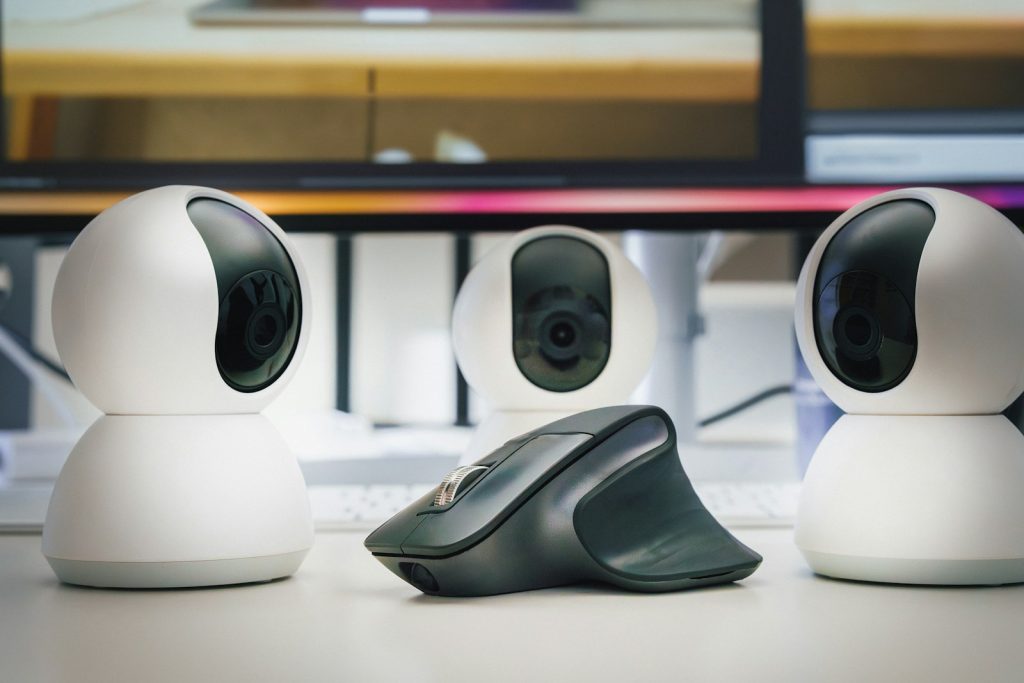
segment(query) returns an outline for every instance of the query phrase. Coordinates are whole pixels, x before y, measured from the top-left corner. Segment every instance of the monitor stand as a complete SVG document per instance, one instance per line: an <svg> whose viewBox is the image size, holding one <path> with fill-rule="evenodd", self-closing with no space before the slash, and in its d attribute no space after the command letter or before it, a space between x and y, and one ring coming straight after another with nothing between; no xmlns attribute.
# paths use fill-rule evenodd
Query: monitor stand
<svg viewBox="0 0 1024 683"><path fill-rule="evenodd" d="M700 234L689 232L626 231L621 244L626 254L646 277L651 287L658 314L658 338L650 371L632 397L634 402L656 405L666 410L674 422L679 442L694 442L696 435L696 402L694 341L703 330L703 321L698 308L698 263L704 238Z"/></svg>

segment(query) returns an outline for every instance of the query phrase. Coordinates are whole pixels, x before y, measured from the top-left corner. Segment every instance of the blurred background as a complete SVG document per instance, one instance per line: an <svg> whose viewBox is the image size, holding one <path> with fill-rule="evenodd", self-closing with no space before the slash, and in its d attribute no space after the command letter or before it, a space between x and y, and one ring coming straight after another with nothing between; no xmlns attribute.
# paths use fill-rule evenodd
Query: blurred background
<svg viewBox="0 0 1024 683"><path fill-rule="evenodd" d="M132 191L169 182L203 183L240 191L292 232L312 280L316 327L302 370L271 411L302 457L314 462L416 452L457 454L483 409L456 372L449 332L451 305L465 270L510 232L546 222L567 222L599 230L624 246L655 232L677 234L681 274L659 294L688 321L671 373L693 393L676 417L692 430L691 474L714 481L796 482L810 450L837 412L802 373L792 332L793 287L804 254L818 232L850 204L893 184L928 183L963 187L1020 220L1024 192L1024 8L1019 1L791 0L420 0L416 2L337 0L3 0L2 13L3 160L0 164L0 323L42 357L57 362L49 320L50 294L63 252L90 216ZM68 445L96 413L52 371L33 381L0 353L0 423L9 455L27 429ZM770 397L702 428L698 424L767 391ZM416 427L375 440L370 425Z"/></svg>

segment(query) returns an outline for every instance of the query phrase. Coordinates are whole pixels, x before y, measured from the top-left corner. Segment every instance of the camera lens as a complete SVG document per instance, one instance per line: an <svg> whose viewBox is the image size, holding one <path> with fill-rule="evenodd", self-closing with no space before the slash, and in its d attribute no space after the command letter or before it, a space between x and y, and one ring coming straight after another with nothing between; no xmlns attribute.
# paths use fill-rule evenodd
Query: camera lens
<svg viewBox="0 0 1024 683"><path fill-rule="evenodd" d="M566 322L560 322L552 326L549 336L553 344L562 348L571 346L576 337L576 333L573 326Z"/></svg>
<svg viewBox="0 0 1024 683"><path fill-rule="evenodd" d="M284 339L285 325L284 314L276 304L262 306L254 312L248 322L246 333L246 340L248 349L253 356L260 358L269 358L279 349Z"/></svg>
<svg viewBox="0 0 1024 683"><path fill-rule="evenodd" d="M529 380L542 388L553 391L573 391L594 380L607 363L610 351L610 321L607 313L594 298L567 285L541 290L528 299L514 319L514 352L518 367Z"/></svg>
<svg viewBox="0 0 1024 683"><path fill-rule="evenodd" d="M882 342L882 336L879 323L875 315L859 306L849 306L838 310L833 327L833 334L840 351L852 359L859 360L868 360L876 355Z"/></svg>
<svg viewBox="0 0 1024 683"><path fill-rule="evenodd" d="M883 391L897 384L909 371L916 353L916 336L913 311L900 290L888 279L870 271L857 270L842 273L825 285L815 307L816 334L823 358L833 373L845 383L862 391Z"/></svg>
<svg viewBox="0 0 1024 683"><path fill-rule="evenodd" d="M223 376L233 388L242 391L256 391L273 382L286 369L297 344L300 307L292 287L278 272L262 270L249 273L236 282L222 302L216 344L217 360Z"/></svg>
<svg viewBox="0 0 1024 683"><path fill-rule="evenodd" d="M253 329L253 338L257 346L264 347L269 346L278 333L278 326L275 319L268 314L265 314L256 319L252 325Z"/></svg>
<svg viewBox="0 0 1024 683"><path fill-rule="evenodd" d="M867 318L862 315L855 315L848 318L844 327L845 334L851 342L857 345L863 345L870 339L871 333L871 325Z"/></svg>
<svg viewBox="0 0 1024 683"><path fill-rule="evenodd" d="M575 314L569 311L562 310L549 314L541 323L539 333L539 344L542 355L553 362L564 362L576 359L580 354L580 346L584 336L581 322Z"/></svg>

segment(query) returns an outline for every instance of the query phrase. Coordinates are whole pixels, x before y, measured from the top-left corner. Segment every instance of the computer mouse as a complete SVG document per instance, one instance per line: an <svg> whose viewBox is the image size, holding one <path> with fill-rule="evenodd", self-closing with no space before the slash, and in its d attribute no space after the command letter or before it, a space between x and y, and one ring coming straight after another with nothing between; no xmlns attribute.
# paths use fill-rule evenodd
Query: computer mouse
<svg viewBox="0 0 1024 683"><path fill-rule="evenodd" d="M437 487L368 535L365 545L385 567L424 593L443 596L482 596L597 581L631 591L664 592L736 581L753 574L763 558L737 540L705 509L685 473L677 451L674 425L664 410L649 406L617 406L587 411L551 423L510 441L473 464L452 470Z"/></svg>

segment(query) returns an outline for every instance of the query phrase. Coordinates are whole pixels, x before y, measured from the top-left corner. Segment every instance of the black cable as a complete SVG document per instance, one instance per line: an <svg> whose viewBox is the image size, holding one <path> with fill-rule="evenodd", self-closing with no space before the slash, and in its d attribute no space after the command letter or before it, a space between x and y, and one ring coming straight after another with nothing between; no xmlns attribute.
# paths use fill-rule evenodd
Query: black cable
<svg viewBox="0 0 1024 683"><path fill-rule="evenodd" d="M786 385L779 385L765 390L737 404L701 420L698 423L698 427L705 427L730 417L744 411L753 406L775 396L793 392L793 385Z"/></svg>
<svg viewBox="0 0 1024 683"><path fill-rule="evenodd" d="M0 320L0 327L10 335L15 341L32 359L40 364L69 383L71 383L71 378L62 366L35 349L29 339L5 323Z"/></svg>

